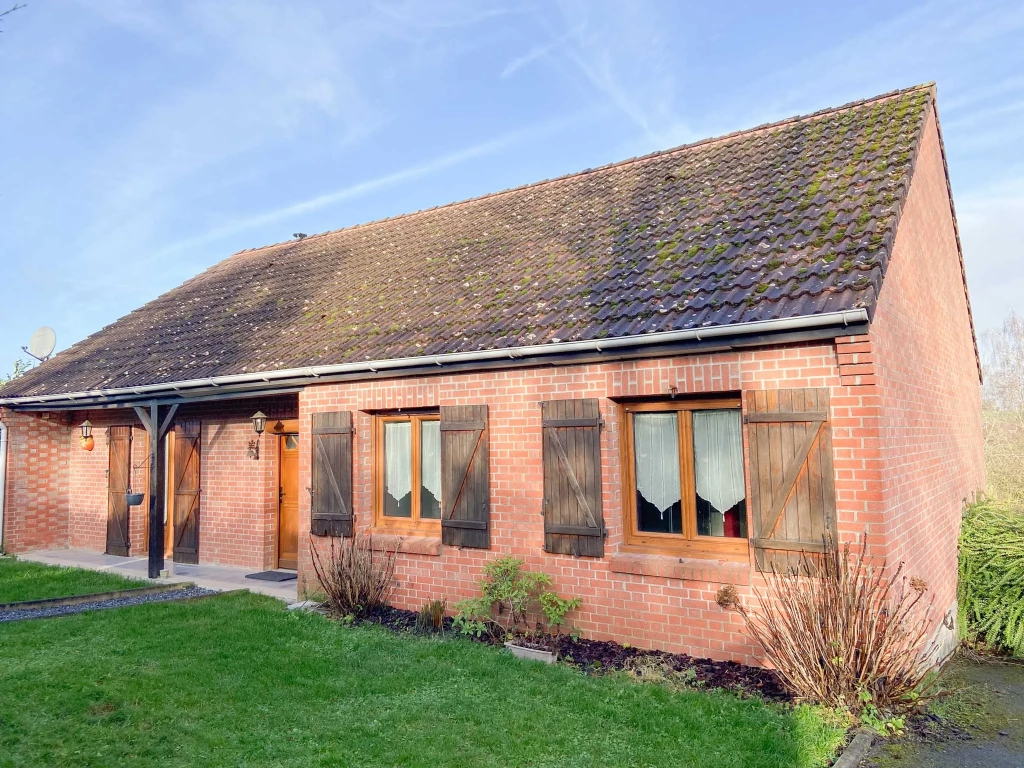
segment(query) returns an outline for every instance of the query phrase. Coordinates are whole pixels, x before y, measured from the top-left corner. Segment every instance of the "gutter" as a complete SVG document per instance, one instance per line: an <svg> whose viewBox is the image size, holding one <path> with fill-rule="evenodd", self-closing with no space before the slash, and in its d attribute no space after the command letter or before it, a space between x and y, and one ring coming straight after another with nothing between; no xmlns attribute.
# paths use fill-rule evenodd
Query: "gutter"
<svg viewBox="0 0 1024 768"><path fill-rule="evenodd" d="M8 426L0 420L0 551L3 550L4 517L6 492L7 460L9 432Z"/></svg>
<svg viewBox="0 0 1024 768"><path fill-rule="evenodd" d="M869 317L866 308L799 317L775 319L689 330L660 332L589 341L563 342L496 349L286 369L255 373L236 374L166 383L61 394L0 398L0 406L44 406L49 403L73 404L77 400L117 397L155 397L159 395L181 395L183 390L250 384L265 385L276 381L305 379L314 381L322 377L358 373L376 373L431 366L441 367L452 364L537 358L556 355L602 352L626 348L640 348L682 342L841 326L868 323Z"/></svg>

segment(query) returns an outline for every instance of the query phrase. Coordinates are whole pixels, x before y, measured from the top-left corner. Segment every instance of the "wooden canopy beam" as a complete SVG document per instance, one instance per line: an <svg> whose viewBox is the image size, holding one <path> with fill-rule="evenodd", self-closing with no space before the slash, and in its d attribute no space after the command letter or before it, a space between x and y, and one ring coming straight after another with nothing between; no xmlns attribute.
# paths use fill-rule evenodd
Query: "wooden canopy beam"
<svg viewBox="0 0 1024 768"><path fill-rule="evenodd" d="M161 405L155 401L149 404L148 409L141 406L133 406L140 420L145 427L150 439L149 474L149 517L148 572L149 578L158 578L164 569L164 546L166 495L165 482L166 453L163 438L171 426L178 407L172 404L161 417Z"/></svg>

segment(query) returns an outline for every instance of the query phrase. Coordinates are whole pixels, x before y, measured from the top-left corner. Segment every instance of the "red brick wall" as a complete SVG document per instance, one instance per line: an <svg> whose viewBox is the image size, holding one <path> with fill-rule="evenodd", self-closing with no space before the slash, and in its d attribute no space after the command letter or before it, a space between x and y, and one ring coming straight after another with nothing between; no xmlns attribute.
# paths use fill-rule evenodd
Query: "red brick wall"
<svg viewBox="0 0 1024 768"><path fill-rule="evenodd" d="M940 612L950 607L956 596L956 546L963 504L984 487L980 386L968 309L934 114L927 124L911 188L870 333L879 396L883 494L887 511L884 524L891 562L905 562L909 571L927 579Z"/></svg>
<svg viewBox="0 0 1024 768"><path fill-rule="evenodd" d="M0 411L0 418L9 427L3 544L7 551L14 553L37 549L67 546L69 529L69 459L70 429L64 416L60 414L35 415Z"/></svg>
<svg viewBox="0 0 1024 768"><path fill-rule="evenodd" d="M149 445L147 431L125 410L81 412L71 419L61 416L42 418L28 414L5 413L4 420L10 428L6 516L4 528L5 544L10 552L67 546L101 552L106 549L108 445L107 431L110 426L133 424L132 489L147 494L142 505L130 509L131 556L141 556L147 549L145 535L148 510L148 469ZM254 436L248 419L205 419L202 428L202 448L200 562L257 569L273 568L276 563L277 467L277 436L263 436L261 460L247 459L248 441ZM94 448L90 453L79 446L80 424L87 417L93 424Z"/></svg>
<svg viewBox="0 0 1024 768"><path fill-rule="evenodd" d="M833 429L840 534L845 540L865 534L884 552L880 457L878 443L877 393L870 387L842 385L834 344L826 342L742 352L647 361L444 376L393 381L325 385L308 388L300 395L301 487L309 485L310 425L314 411L352 410L356 429L354 448L354 509L357 529L366 531L372 519L370 417L365 410L485 403L489 406L491 473L491 550L483 551L442 548L440 555L400 554L396 605L417 610L428 599L445 597L451 602L474 594L484 560L513 553L533 569L550 573L560 591L581 596L585 602L572 621L588 636L723 658L757 662L759 651L744 634L737 616L723 611L713 600L722 583L736 583L746 592L753 569L719 562L643 556L647 569L662 573L680 572L686 579L618 572L635 568L636 555L624 556L619 446L619 411L611 397L668 394L673 386L681 395L765 388L828 387L832 391ZM540 401L566 397L597 397L607 426L602 432L603 505L609 535L603 560L543 553ZM300 515L300 589L315 582L307 552L309 501L303 497Z"/></svg>
<svg viewBox="0 0 1024 768"><path fill-rule="evenodd" d="M248 441L255 437L250 420L204 420L202 426L201 485L200 562L244 567L259 570L273 568L275 564L277 497L277 437L266 433L261 440L261 457L257 462L247 457Z"/></svg>
<svg viewBox="0 0 1024 768"><path fill-rule="evenodd" d="M71 425L69 452L72 493L69 502L69 546L101 552L106 549L106 529L108 513L108 484L109 450L108 431L110 427L131 425L133 429L132 481L133 491L148 492L147 472L148 448L148 434L129 411L94 411L75 415ZM144 533L148 502L148 495L142 506L129 509L131 555L141 555L145 550ZM79 442L80 425L87 417L93 425L94 449L90 453L82 449Z"/></svg>

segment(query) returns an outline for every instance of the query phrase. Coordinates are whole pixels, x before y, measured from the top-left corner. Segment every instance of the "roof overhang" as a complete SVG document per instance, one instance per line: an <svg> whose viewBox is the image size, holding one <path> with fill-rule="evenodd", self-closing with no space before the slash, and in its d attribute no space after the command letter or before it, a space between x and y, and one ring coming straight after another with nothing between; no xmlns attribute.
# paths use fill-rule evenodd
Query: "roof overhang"
<svg viewBox="0 0 1024 768"><path fill-rule="evenodd" d="M587 341L564 342L496 349L244 373L164 383L56 394L0 398L0 406L27 411L120 407L143 403L183 403L297 392L307 385L318 383L431 375L463 371L597 362L711 352L866 333L869 320L867 309L855 309L813 315L678 331L661 332Z"/></svg>

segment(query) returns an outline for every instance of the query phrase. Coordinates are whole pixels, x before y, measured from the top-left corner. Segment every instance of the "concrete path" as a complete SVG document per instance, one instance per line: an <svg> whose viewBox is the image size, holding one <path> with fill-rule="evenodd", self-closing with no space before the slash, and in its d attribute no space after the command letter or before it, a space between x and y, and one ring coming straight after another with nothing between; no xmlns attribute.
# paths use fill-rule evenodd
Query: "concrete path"
<svg viewBox="0 0 1024 768"><path fill-rule="evenodd" d="M278 598L289 604L297 601L297 580L282 582L270 582L246 579L245 575L255 571L234 567L206 565L193 565L174 563L168 560L165 565L170 574L167 579L153 580L157 583L169 583L192 582L202 588L219 591L243 589ZM53 565L69 566L116 573L125 577L150 582L147 577L148 563L145 557L119 557L90 551L74 549L51 549L19 554L19 559Z"/></svg>
<svg viewBox="0 0 1024 768"><path fill-rule="evenodd" d="M958 661L950 671L950 678L960 689L948 703L936 705L947 711L948 721L964 730L964 738L942 733L886 743L878 742L870 757L862 763L863 768L1018 768L1024 765L1024 666L1004 663L974 663Z"/></svg>

